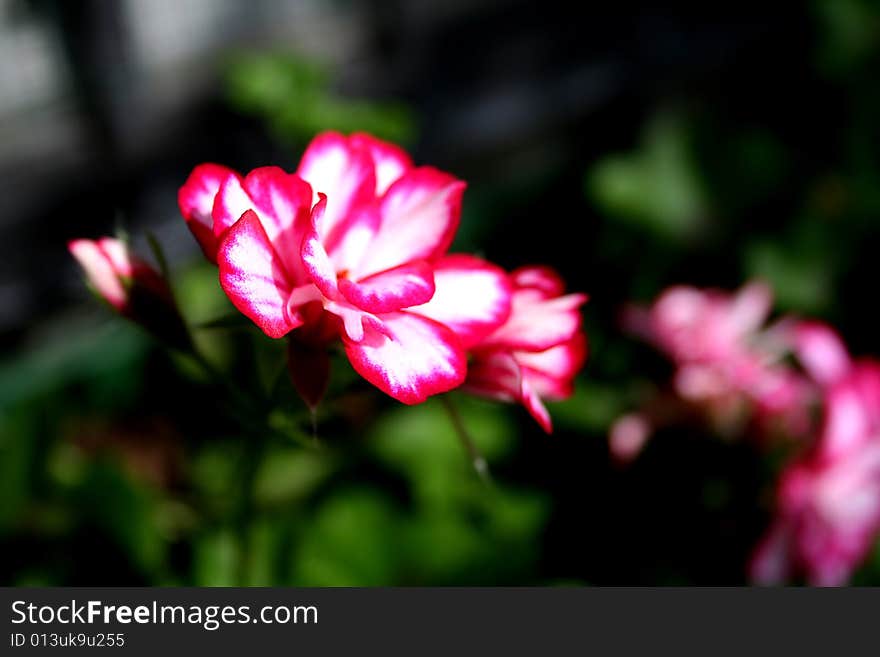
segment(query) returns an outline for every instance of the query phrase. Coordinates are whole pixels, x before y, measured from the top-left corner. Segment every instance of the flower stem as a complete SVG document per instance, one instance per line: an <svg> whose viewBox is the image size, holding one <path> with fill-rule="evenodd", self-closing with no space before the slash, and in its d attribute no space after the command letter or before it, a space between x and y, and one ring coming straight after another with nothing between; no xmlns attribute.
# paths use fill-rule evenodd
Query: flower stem
<svg viewBox="0 0 880 657"><path fill-rule="evenodd" d="M266 436L256 432L247 442L246 449L242 465L241 482L241 488L238 513L236 520L236 527L239 537L239 551L236 577L239 586L248 586L248 569L251 559L252 544L251 535L252 518L256 506L255 498L257 475L265 452L266 442Z"/></svg>
<svg viewBox="0 0 880 657"><path fill-rule="evenodd" d="M488 464L477 446L468 432L457 408L449 395L441 395L440 399L462 444L470 459L473 467L480 479L486 484L491 484L491 476L489 471Z"/></svg>

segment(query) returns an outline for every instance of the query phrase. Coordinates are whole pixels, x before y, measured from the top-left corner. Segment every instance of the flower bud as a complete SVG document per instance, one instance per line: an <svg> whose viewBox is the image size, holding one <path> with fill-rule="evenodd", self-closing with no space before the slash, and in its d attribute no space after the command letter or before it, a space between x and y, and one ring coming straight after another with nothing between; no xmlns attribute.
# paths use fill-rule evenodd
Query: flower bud
<svg viewBox="0 0 880 657"><path fill-rule="evenodd" d="M125 243L117 239L105 237L97 240L77 239L68 242L68 248L85 272L89 287L121 315L139 324L172 347L184 349L190 345L189 334L174 301L171 290L163 276L147 263L132 254Z"/></svg>

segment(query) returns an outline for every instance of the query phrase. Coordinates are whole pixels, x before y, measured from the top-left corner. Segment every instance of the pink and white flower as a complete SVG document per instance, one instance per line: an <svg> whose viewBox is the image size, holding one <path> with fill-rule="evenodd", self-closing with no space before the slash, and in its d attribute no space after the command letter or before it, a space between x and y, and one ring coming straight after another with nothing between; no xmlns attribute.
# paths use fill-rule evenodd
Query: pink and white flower
<svg viewBox="0 0 880 657"><path fill-rule="evenodd" d="M837 371L825 394L824 424L818 442L806 456L788 465L781 476L777 492L777 516L758 548L751 564L751 576L757 583L776 584L801 574L813 585L838 586L846 583L855 569L867 556L880 533L880 362L864 361L848 365L845 374ZM818 367L824 374L829 371L828 365L839 365L839 353L825 352L826 343L814 356L823 363ZM808 339L829 337L829 333L812 332L813 326Z"/></svg>
<svg viewBox="0 0 880 657"><path fill-rule="evenodd" d="M586 361L587 345L579 309L587 300L587 295L577 293L564 295L564 284L556 272L546 267L526 267L515 271L509 276L512 290L510 313L505 322L497 328L481 337L471 336L468 342L472 356L465 387L471 393L502 401L522 403L529 412L546 432L552 432L552 421L542 399L560 400L572 395L574 377Z"/></svg>
<svg viewBox="0 0 880 657"><path fill-rule="evenodd" d="M417 403L462 384L467 369L463 343L450 325L494 328L504 319L492 308L508 304L505 279L477 261L443 260L458 226L464 182L431 167L416 167L401 149L362 134L345 137L336 133L325 133L315 138L305 153L295 175L272 166L256 169L243 178L228 171L217 189L211 211L211 230L218 243L216 253L221 285L233 304L273 339L290 334L313 345L340 337L352 366L369 381L403 403ZM490 278L488 295L469 307L442 295L435 301L435 272L448 279L471 274ZM199 232L207 225L204 210L219 173L215 167L195 171L183 196ZM433 300L433 310L446 321L441 323L418 309Z"/></svg>
<svg viewBox="0 0 880 657"><path fill-rule="evenodd" d="M218 236L214 231L213 212L214 201L221 186L227 177L234 176L240 180L240 176L232 170L222 165L211 163L204 163L195 168L177 194L179 208L187 224L206 256L212 263L216 263L216 254L219 243Z"/></svg>
<svg viewBox="0 0 880 657"><path fill-rule="evenodd" d="M131 253L127 245L119 239L104 237L97 240L75 239L68 242L68 249L85 272L89 285L96 293L122 315L131 316L135 310L135 299L133 293L135 287L171 304L171 292L163 277L147 263Z"/></svg>

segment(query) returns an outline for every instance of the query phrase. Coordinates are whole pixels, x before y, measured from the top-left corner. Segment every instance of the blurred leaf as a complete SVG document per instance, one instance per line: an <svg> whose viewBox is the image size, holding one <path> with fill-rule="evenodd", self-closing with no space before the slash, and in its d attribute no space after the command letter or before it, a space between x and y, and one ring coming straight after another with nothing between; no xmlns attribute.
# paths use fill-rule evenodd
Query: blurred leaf
<svg viewBox="0 0 880 657"><path fill-rule="evenodd" d="M120 400L135 398L141 381L129 373L147 353L150 342L148 337L136 327L114 317L101 323L64 318L65 320L48 328L42 340L31 349L23 351L15 358L0 364L0 409L10 408L20 402L54 390L69 383L88 381L95 401L118 407Z"/></svg>
<svg viewBox="0 0 880 657"><path fill-rule="evenodd" d="M166 280L170 279L168 263L163 247L152 231L146 231L146 239L158 265L159 271Z"/></svg>
<svg viewBox="0 0 880 657"><path fill-rule="evenodd" d="M459 487L459 477L476 480L476 476L468 456L442 404L435 399L416 406L395 408L380 418L371 428L367 441L371 448L381 460L394 467L409 480L422 503L445 505L451 503L449 492ZM456 398L455 402L470 436L490 464L512 450L514 446L515 429L503 406L461 396Z"/></svg>
<svg viewBox="0 0 880 657"><path fill-rule="evenodd" d="M245 585L250 586L269 586L278 585L275 574L275 565L281 543L280 538L280 526L276 519L268 518L261 518L252 524L249 530L249 549L246 562Z"/></svg>
<svg viewBox="0 0 880 657"><path fill-rule="evenodd" d="M593 432L605 432L613 421L629 407L629 396L621 386L606 385L578 380L573 395L565 401L553 403L550 409L554 422L561 426L570 426L577 429Z"/></svg>
<svg viewBox="0 0 880 657"><path fill-rule="evenodd" d="M257 474L255 486L255 496L257 503L263 506L271 506L295 502L302 499L310 493L334 471L334 465L327 453L299 448L283 449L279 448L268 452Z"/></svg>
<svg viewBox="0 0 880 657"><path fill-rule="evenodd" d="M394 565L396 561L398 532L392 501L373 489L360 487L338 491L315 511L313 522L305 533L299 550L295 580L297 585L314 586L381 586L394 581Z"/></svg>
<svg viewBox="0 0 880 657"><path fill-rule="evenodd" d="M185 312L187 322L192 326L213 322L220 318L231 318L237 315L242 317L232 306L219 284L217 268L205 262L178 272L175 281L175 291L179 306ZM212 330L198 331L194 332L194 339L200 352L213 362L218 363L227 362L231 356L233 348L229 331ZM199 378L203 373L188 359L176 359L177 364L192 377Z"/></svg>
<svg viewBox="0 0 880 657"><path fill-rule="evenodd" d="M239 53L232 57L226 73L226 85L230 102L241 111L260 116L266 120L278 136L292 141L307 141L317 133L326 130L335 130L345 133L365 131L392 142L411 142L415 134L415 121L412 113L403 103L366 101L339 97L332 92L329 72L314 62L291 53Z"/></svg>
<svg viewBox="0 0 880 657"><path fill-rule="evenodd" d="M200 449L193 458L191 476L192 483L200 498L202 507L211 513L221 517L230 515L237 503L236 495L230 493L230 487L240 474L240 463L243 451L240 443L224 441L209 444Z"/></svg>
<svg viewBox="0 0 880 657"><path fill-rule="evenodd" d="M816 0L813 4L816 17L820 27L820 46L818 50L820 67L832 74L845 74L861 63L870 54L875 51L880 43L880 8L871 0Z"/></svg>
<svg viewBox="0 0 880 657"><path fill-rule="evenodd" d="M133 566L148 577L158 577L164 564L166 544L157 530L155 494L125 477L120 469L105 463L99 462L94 464L89 474L76 495L77 505L81 512L117 543L127 556Z"/></svg>
<svg viewBox="0 0 880 657"><path fill-rule="evenodd" d="M503 582L528 569L538 556L540 533L544 526L549 508L548 499L545 495L529 491L518 491L496 484L490 489L477 482L460 482L464 495L459 495L458 506L447 509L419 509L417 513L407 518L403 528L406 541L406 572L416 583L429 585L449 582L482 584ZM502 553L505 559L497 558Z"/></svg>
<svg viewBox="0 0 880 657"><path fill-rule="evenodd" d="M219 530L202 536L196 541L195 548L194 571L194 582L196 586L235 586L239 584L237 573L239 551L235 536L230 530Z"/></svg>
<svg viewBox="0 0 880 657"><path fill-rule="evenodd" d="M240 312L235 312L218 317L214 319L194 324L193 328L200 330L252 328L255 324Z"/></svg>
<svg viewBox="0 0 880 657"><path fill-rule="evenodd" d="M79 447L67 441L60 441L53 445L46 456L47 462L47 469L54 483L65 489L71 489L81 484L89 472L89 463Z"/></svg>
<svg viewBox="0 0 880 657"><path fill-rule="evenodd" d="M601 160L588 172L586 181L588 193L595 203L611 218L630 223L665 238L683 241L693 236L701 226L707 210L707 203L691 154L686 126L682 118L669 114L660 114L647 125L640 147L632 153L612 155Z"/></svg>
<svg viewBox="0 0 880 657"><path fill-rule="evenodd" d="M747 250L745 255L746 267L749 276L766 280L773 288L777 305L781 310L793 310L811 313L820 313L824 311L831 296L832 283L828 263L821 253L806 251L796 245L765 241L752 244Z"/></svg>
<svg viewBox="0 0 880 657"><path fill-rule="evenodd" d="M8 410L0 414L0 534L5 533L20 515L28 498L30 486L30 475L37 445L33 428L36 417L32 408L21 407L14 410Z"/></svg>

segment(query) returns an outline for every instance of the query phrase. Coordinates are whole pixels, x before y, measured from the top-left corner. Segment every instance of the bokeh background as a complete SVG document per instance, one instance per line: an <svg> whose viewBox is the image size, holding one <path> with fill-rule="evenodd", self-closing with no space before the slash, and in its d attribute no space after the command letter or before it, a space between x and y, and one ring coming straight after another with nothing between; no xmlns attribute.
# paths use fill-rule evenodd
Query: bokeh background
<svg viewBox="0 0 880 657"><path fill-rule="evenodd" d="M0 558L0 583L18 585L127 584L198 585L745 584L745 564L772 511L772 487L778 465L746 441L733 443L692 429L666 430L626 469L610 460L605 433L615 416L636 404L647 380L669 371L661 358L620 331L618 311L628 300L648 300L672 283L735 287L754 276L772 283L779 311L811 315L835 324L855 354L878 353L877 255L880 244L880 6L866 0L835 0L753 9L745 3L684 15L624 1L575 10L567 3L502 0L66 0L0 0ZM477 252L507 267L548 262L591 299L584 312L592 353L572 400L551 406L557 433L546 437L522 409L458 398L464 420L489 460L495 484L488 488L475 476L440 403L403 408L358 379L341 359L335 365L330 397L320 412L317 444L308 436L306 411L280 375L281 347L254 331L217 327L197 333L204 352L243 386L275 387L270 426L286 439L263 441L257 461L217 384L91 299L64 244L69 238L123 232L146 254L148 232L163 245L181 305L192 323L208 322L231 309L176 209L176 191L196 163L216 160L240 170L271 163L293 170L308 139L325 128L369 131L405 145L420 163L431 163L469 181L456 249ZM879 549L853 581L880 584Z"/></svg>

